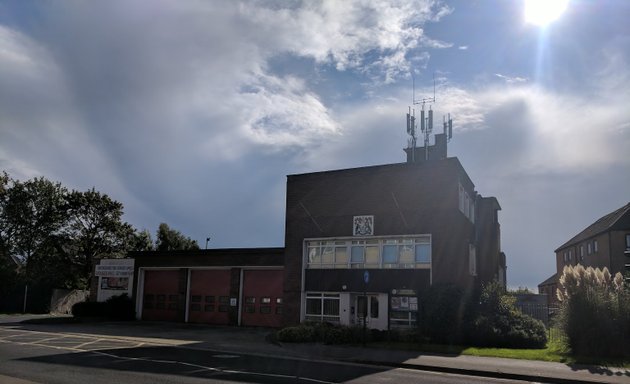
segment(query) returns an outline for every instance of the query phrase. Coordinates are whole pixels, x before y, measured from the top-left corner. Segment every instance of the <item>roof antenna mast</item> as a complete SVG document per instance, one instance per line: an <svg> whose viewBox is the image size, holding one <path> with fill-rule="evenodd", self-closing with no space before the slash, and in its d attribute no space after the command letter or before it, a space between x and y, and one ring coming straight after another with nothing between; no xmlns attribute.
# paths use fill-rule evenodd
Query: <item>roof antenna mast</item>
<svg viewBox="0 0 630 384"><path fill-rule="evenodd" d="M419 99L415 99L415 77L412 71L412 105L421 105L420 124L420 129L423 136L424 151L425 155L425 160L429 160L429 142L430 136L433 131L433 115L432 104L436 103L436 88L435 73L433 73L433 96ZM410 107L407 116L407 132L410 136L408 143L408 147L412 152L412 162L415 162L415 151L417 140L416 133L417 127L415 121L415 110ZM448 142L452 137L452 120L449 113L447 122L445 115L443 119L444 123L444 132ZM427 103L428 105L428 111L425 112Z"/></svg>

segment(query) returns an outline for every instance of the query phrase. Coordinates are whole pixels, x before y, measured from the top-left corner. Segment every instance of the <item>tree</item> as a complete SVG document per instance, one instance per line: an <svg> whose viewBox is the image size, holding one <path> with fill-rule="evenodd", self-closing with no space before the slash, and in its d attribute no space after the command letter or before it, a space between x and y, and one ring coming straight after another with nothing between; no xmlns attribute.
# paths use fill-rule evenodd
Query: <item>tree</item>
<svg viewBox="0 0 630 384"><path fill-rule="evenodd" d="M93 189L84 192L72 191L66 197L65 213L68 219L63 231L64 237L58 237L57 249L61 254L65 253L67 263L79 269L81 276L85 276L87 284L92 276L93 267L96 259L108 257L113 258L124 257L128 249L130 239L135 232L132 226L122 220L123 210L123 205L107 196Z"/></svg>
<svg viewBox="0 0 630 384"><path fill-rule="evenodd" d="M2 187L0 191L0 246L12 257L24 265L28 265L29 259L49 237L56 234L63 227L64 217L62 213L62 207L64 203L64 194L68 191L60 184L49 181L42 177L22 182L10 179L4 172L0 183Z"/></svg>
<svg viewBox="0 0 630 384"><path fill-rule="evenodd" d="M184 236L181 232L170 228L166 223L160 223L157 233L156 246L156 250L160 251L183 250L192 250L199 249L197 242L189 237Z"/></svg>
<svg viewBox="0 0 630 384"><path fill-rule="evenodd" d="M134 231L129 240L128 250L133 251L150 251L154 250L154 246L152 238L150 232L145 229L141 231Z"/></svg>

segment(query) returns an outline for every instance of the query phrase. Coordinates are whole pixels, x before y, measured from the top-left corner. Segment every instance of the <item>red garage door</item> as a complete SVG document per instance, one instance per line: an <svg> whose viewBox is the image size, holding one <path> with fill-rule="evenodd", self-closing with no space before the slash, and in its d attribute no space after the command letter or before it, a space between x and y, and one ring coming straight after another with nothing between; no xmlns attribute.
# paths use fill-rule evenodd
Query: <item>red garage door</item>
<svg viewBox="0 0 630 384"><path fill-rule="evenodd" d="M157 271L144 271L144 291L142 315L142 320L163 321L178 321L178 309L180 305L179 284L180 273L179 270L161 270Z"/></svg>
<svg viewBox="0 0 630 384"><path fill-rule="evenodd" d="M229 321L228 315L230 303L230 281L231 275L229 270L192 270L191 274L188 322L228 325Z"/></svg>
<svg viewBox="0 0 630 384"><path fill-rule="evenodd" d="M265 270L253 271L245 270L243 273L243 290L242 325L253 326L278 327L282 327L282 316L283 270Z"/></svg>

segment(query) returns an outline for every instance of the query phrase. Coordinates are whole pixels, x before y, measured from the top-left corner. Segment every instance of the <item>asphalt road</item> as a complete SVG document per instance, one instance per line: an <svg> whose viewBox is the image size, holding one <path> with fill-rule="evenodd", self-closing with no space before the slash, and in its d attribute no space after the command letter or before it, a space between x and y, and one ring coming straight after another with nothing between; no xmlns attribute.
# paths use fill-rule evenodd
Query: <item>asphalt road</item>
<svg viewBox="0 0 630 384"><path fill-rule="evenodd" d="M239 382L250 383L401 383L523 383L515 381L426 372L414 370L389 368L337 362L310 361L302 359L244 354L228 354L219 351L199 350L173 346L148 345L133 339L117 338L104 338L98 335L80 335L33 331L0 327L0 384L61 383L65 384L136 383L227 383Z"/></svg>

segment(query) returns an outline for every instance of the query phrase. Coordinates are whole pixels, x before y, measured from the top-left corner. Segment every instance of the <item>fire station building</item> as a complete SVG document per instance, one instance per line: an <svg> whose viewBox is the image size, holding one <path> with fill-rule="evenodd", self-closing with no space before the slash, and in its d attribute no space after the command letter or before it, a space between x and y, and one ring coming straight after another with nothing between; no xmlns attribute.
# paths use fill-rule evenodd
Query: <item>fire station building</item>
<svg viewBox="0 0 630 384"><path fill-rule="evenodd" d="M445 134L437 134L434 145L427 148L407 148L407 162L402 163L292 175L287 176L285 248L221 249L163 252L135 252L128 255L135 259L133 289L138 319L232 325L278 327L308 321L322 321L348 325L359 324L365 319L369 328L384 329L416 326L422 305L421 293L433 284L450 283L469 291L490 280L506 281L505 255L501 251L498 212L501 208L495 197L481 197L457 157L447 157Z"/></svg>

